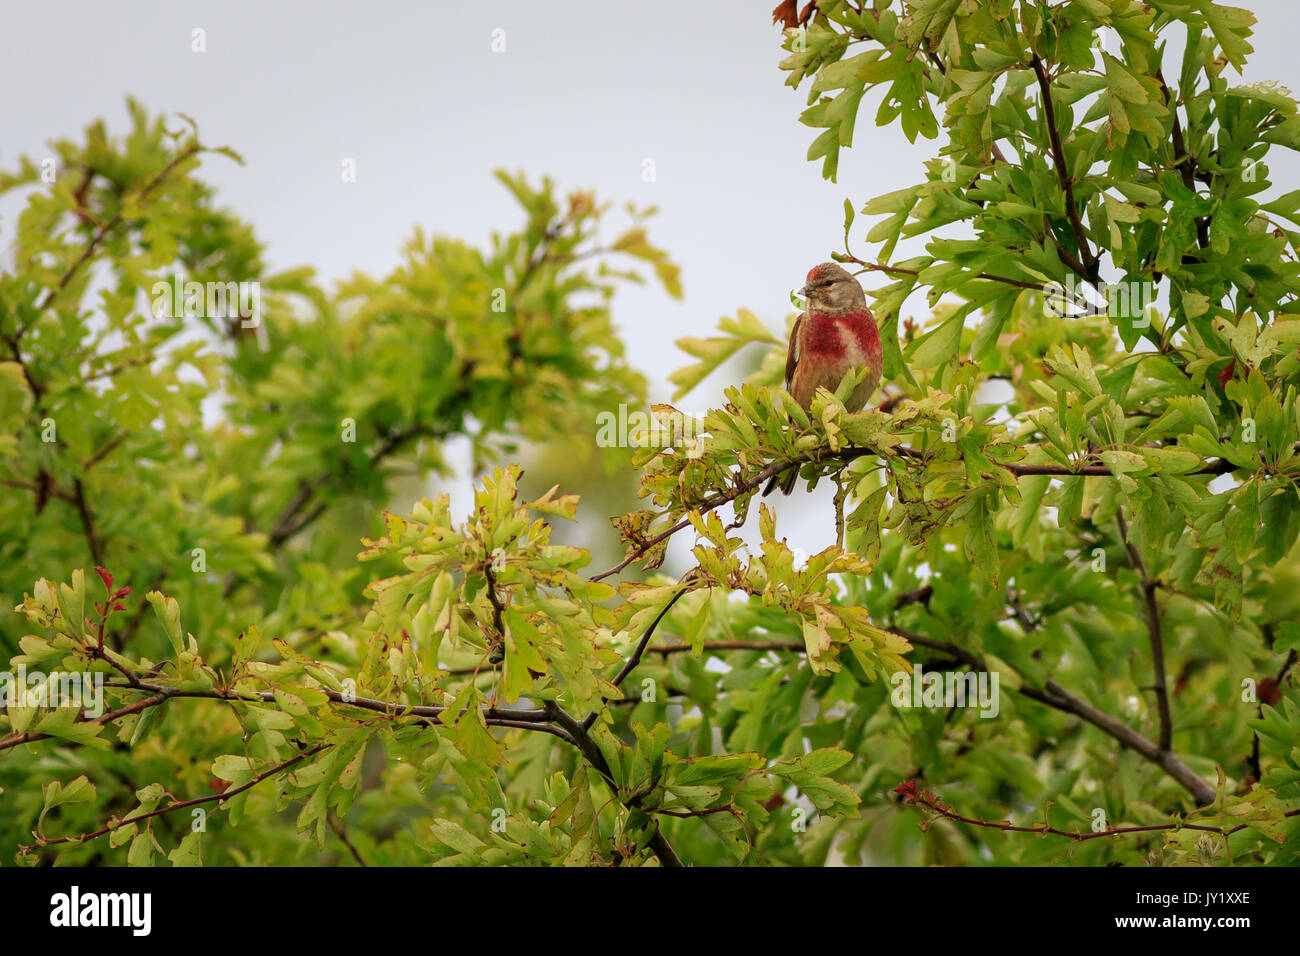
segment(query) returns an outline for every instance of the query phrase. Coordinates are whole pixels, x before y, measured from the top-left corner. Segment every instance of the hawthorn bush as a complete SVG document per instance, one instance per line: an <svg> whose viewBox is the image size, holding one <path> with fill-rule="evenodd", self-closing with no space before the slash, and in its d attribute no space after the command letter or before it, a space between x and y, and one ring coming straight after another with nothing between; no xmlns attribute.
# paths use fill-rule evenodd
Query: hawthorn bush
<svg viewBox="0 0 1300 956"><path fill-rule="evenodd" d="M696 362L672 377L683 395L743 348L766 348L760 369L699 420L662 405L620 458L639 473L645 507L614 518L626 555L611 568L592 568L587 550L551 540L556 519L604 523L561 489L523 494L518 465L491 466L468 514L453 514L447 495L389 506L398 482L446 472L445 443L468 438L479 462L506 462L521 441L593 443L602 415L644 403L644 381L626 365L610 319L611 298L639 260L676 296L677 268L648 238L641 210L608 247L594 239L606 206L504 174L526 223L485 250L417 232L391 276L355 277L328 294L306 270L269 274L254 235L195 175L213 154L185 117L174 130L133 104L131 133L115 141L96 123L81 141L55 143L56 172L27 160L0 187L29 191L0 286L0 504L2 626L12 679L0 744L0 833L22 863L713 864L1292 864L1300 807L1300 706L1292 671L1300 641L1300 308L1297 304L1300 191L1269 197L1268 150L1300 147L1296 102L1276 84L1232 84L1249 51L1250 13L1207 1L825 1L780 5L789 85L809 88L810 157L832 181L869 89L878 122L940 144L921 184L846 207L841 263L886 280L869 291L885 344L887 391L878 407L851 414L827 391L805 413L779 388L785 342L743 308L712 338L680 341ZM757 491L793 462L806 485L835 483L824 551L797 556ZM658 572L674 535L692 537L691 565L679 577ZM924 254L895 260L899 241L924 238ZM762 543L751 550L735 532L754 520ZM103 706L67 695L99 685ZM924 291L927 318L903 317Z"/></svg>

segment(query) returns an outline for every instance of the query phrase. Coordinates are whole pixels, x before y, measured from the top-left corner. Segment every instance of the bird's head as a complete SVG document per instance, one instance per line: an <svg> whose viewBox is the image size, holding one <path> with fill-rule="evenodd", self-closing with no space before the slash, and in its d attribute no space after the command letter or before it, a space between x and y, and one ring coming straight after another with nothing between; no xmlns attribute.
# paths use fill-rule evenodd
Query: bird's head
<svg viewBox="0 0 1300 956"><path fill-rule="evenodd" d="M798 291L808 299L809 309L814 311L845 312L866 309L866 299L861 287L851 274L836 263L828 262L817 265L807 273L805 285Z"/></svg>

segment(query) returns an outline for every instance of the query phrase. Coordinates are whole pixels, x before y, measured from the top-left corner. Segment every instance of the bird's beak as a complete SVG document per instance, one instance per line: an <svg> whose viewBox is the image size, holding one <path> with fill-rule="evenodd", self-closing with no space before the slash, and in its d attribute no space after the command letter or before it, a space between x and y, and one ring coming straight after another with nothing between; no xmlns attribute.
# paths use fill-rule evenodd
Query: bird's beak
<svg viewBox="0 0 1300 956"><path fill-rule="evenodd" d="M806 298L810 296L812 291L812 287L810 285L806 284L797 291L802 296Z"/></svg>

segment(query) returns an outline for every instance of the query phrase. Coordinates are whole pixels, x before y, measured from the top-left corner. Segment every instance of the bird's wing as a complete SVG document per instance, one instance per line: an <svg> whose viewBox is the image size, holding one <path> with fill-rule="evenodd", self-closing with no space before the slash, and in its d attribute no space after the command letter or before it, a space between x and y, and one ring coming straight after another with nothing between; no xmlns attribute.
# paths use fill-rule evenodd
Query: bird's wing
<svg viewBox="0 0 1300 956"><path fill-rule="evenodd" d="M785 386L789 390L800 354L800 339L802 323L806 317L806 313L801 313L797 319L791 331L788 348L785 372Z"/></svg>

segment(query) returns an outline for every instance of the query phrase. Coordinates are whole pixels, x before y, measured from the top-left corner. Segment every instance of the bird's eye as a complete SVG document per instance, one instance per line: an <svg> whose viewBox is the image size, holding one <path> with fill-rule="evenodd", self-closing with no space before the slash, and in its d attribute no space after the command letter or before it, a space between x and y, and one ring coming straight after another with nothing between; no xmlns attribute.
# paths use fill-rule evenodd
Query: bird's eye
<svg viewBox="0 0 1300 956"><path fill-rule="evenodd" d="M825 280L820 284L824 286L829 286L833 284L833 280Z"/></svg>

